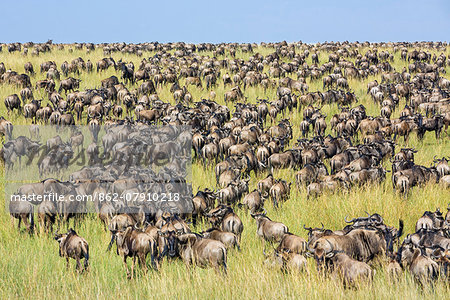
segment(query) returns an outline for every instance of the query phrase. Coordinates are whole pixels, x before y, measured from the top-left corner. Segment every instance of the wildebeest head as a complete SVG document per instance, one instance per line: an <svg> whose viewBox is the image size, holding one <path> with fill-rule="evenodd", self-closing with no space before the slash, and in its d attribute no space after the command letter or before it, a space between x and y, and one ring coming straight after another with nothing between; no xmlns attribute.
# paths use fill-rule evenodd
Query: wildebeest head
<svg viewBox="0 0 450 300"><path fill-rule="evenodd" d="M322 228L315 227L315 228L310 227L306 227L306 225L302 225L305 230L308 230L308 242L313 243L319 238L323 236L332 234L332 231L328 229L325 229L323 223L319 223L322 225Z"/></svg>
<svg viewBox="0 0 450 300"><path fill-rule="evenodd" d="M316 260L317 266L319 270L323 267L325 266L325 260L333 255L334 247L331 242L327 239L326 238L322 238L313 243L312 247L311 248L308 244L308 249L309 253L313 255L315 260Z"/></svg>
<svg viewBox="0 0 450 300"><path fill-rule="evenodd" d="M174 227L171 221L163 226L162 227L158 232L159 235L164 241L165 246L161 254L161 256L167 255L172 258L176 256L179 252L178 251L178 245L179 243L178 236L184 233L182 229L178 229Z"/></svg>
<svg viewBox="0 0 450 300"><path fill-rule="evenodd" d="M396 259L399 264L403 266L410 263L414 254L414 249L415 251L416 247L411 240L409 234L406 239L404 241L399 249L398 248Z"/></svg>

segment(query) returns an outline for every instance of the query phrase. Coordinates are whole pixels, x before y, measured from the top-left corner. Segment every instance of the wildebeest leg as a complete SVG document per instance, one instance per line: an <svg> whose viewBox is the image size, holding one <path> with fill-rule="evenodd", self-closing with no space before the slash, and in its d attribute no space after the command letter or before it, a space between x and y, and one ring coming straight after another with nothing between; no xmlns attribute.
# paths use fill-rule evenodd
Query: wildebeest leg
<svg viewBox="0 0 450 300"><path fill-rule="evenodd" d="M23 219L23 222L26 228L27 232L31 232L31 226L29 222L28 221L27 215L26 214L22 214L20 219Z"/></svg>
<svg viewBox="0 0 450 300"><path fill-rule="evenodd" d="M22 217L23 216L19 215L18 222L18 229L20 233L21 224L22 220Z"/></svg>
<svg viewBox="0 0 450 300"><path fill-rule="evenodd" d="M70 268L69 267L69 257L66 257L66 269Z"/></svg>
<svg viewBox="0 0 450 300"><path fill-rule="evenodd" d="M124 256L123 261L126 271L127 275L128 280L129 279L131 278L131 274L130 274L126 260L127 260L127 256Z"/></svg>
<svg viewBox="0 0 450 300"><path fill-rule="evenodd" d="M139 257L139 264L141 268L143 268L145 274L146 274L148 269L147 266L146 262L145 255L141 254Z"/></svg>
<svg viewBox="0 0 450 300"><path fill-rule="evenodd" d="M80 259L78 256L76 259L76 269L77 271L81 271L81 266Z"/></svg>
<svg viewBox="0 0 450 300"><path fill-rule="evenodd" d="M134 271L136 260L136 255L134 255L132 259L131 272L131 279L133 279L134 275Z"/></svg>

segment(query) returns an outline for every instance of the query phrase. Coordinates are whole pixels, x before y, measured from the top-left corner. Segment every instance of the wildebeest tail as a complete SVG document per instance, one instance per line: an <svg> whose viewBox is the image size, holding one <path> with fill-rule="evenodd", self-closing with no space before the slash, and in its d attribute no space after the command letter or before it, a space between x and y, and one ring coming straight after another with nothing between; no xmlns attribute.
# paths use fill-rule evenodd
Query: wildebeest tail
<svg viewBox="0 0 450 300"><path fill-rule="evenodd" d="M110 242L107 248L107 251L111 251L110 250L116 237L116 235L112 233L111 241Z"/></svg>
<svg viewBox="0 0 450 300"><path fill-rule="evenodd" d="M402 191L401 191L405 197L407 196L408 192L408 186L405 180L402 180L401 185L401 187Z"/></svg>
<svg viewBox="0 0 450 300"><path fill-rule="evenodd" d="M223 266L223 271L226 275L227 273L227 256L226 249L224 248L222 248L223 262L222 260Z"/></svg>
<svg viewBox="0 0 450 300"><path fill-rule="evenodd" d="M155 254L154 256L155 250L155 243L152 242L152 240L149 240L149 245L151 253L151 266L153 269L157 269L156 263L155 262Z"/></svg>
<svg viewBox="0 0 450 300"><path fill-rule="evenodd" d="M82 242L82 247L84 259L85 259L84 264L84 269L87 269L89 265L89 246L87 244L83 243Z"/></svg>
<svg viewBox="0 0 450 300"><path fill-rule="evenodd" d="M397 234L397 238L400 238L402 236L404 227L404 223L403 220L400 219L399 222L399 229Z"/></svg>
<svg viewBox="0 0 450 300"><path fill-rule="evenodd" d="M31 206L31 211L29 215L30 221L30 232L33 233L35 225L34 222L34 206Z"/></svg>

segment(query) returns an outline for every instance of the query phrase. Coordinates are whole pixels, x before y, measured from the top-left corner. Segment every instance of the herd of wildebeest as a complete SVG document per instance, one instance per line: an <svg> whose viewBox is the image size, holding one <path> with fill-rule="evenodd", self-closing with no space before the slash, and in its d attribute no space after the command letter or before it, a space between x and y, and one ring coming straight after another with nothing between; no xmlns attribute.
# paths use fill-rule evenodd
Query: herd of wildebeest
<svg viewBox="0 0 450 300"><path fill-rule="evenodd" d="M67 159L83 141L92 140L87 149L90 164L65 181L48 178L36 183L21 186L18 192L39 194L65 190L69 193L91 194L99 190L125 194L135 190L149 192L153 187L144 183L149 176L182 177L179 165L166 167L162 174L132 171L123 176L124 164L116 165L134 152L145 151L145 140L137 141L133 133L139 125L186 125L191 127L192 161L214 170L217 186L200 189L187 200L193 209L188 213L175 213L168 209L145 209L145 203L122 212L127 203L97 203L97 211L100 219L111 234L110 250L116 244L117 253L123 258L128 277L133 277L135 260L147 271L146 257L150 253L152 269L157 270L164 261L182 259L186 265L212 266L220 273L227 273L227 255L232 247L238 250L244 226L238 214L250 213L257 225L257 235L266 243L277 243L273 253L266 254L265 264L288 271L306 269L307 257L313 257L320 271L337 275L347 286L371 280L377 263L383 262L393 277L408 269L421 284L439 279L448 281L450 257L450 212L426 211L417 221L415 231L402 241L403 221L399 220L399 228L385 224L381 215L375 213L345 221L347 226L338 230L303 226L308 234L308 240L289 232L288 226L270 219L264 206L266 199L277 210L290 199L292 182L298 190L306 188L308 199L368 184L381 184L389 171L394 190L407 199L412 189L427 184L441 184L443 190L450 188L450 169L447 157L435 157L430 166L417 165L414 160L415 148L395 148L400 137L407 146L411 132L420 140L431 130L437 143L449 138L447 130L450 123L450 81L445 76L447 43L327 43L311 45L301 43L239 44L197 44L173 43L55 45L49 42L42 44L7 44L4 51L35 55L67 48L90 52L102 48L105 57L95 62L78 57L59 66L54 61L44 61L38 67L26 62L24 71L7 69L8 62L0 63L1 85L15 86L18 92L3 99L9 116L0 119L0 131L5 138L2 157L7 168L12 168L16 161L40 146L33 138L39 135L39 124L63 126L87 125L91 134L88 138L75 129L69 140L53 139L46 160L42 160L41 175L67 167ZM43 231L51 232L53 224L60 219L67 223L71 217L82 221L84 214L68 214L56 203L25 203L10 214L25 224L29 232L33 233L35 208ZM80 259L85 259L84 268L88 267L89 251L88 242L71 229L65 234L56 234L61 257L77 259L77 269L81 269ZM370 117L350 86L350 81L361 81L381 74L381 81L370 81L367 85L368 98L380 107L380 115ZM30 138L23 136L13 138L13 124L6 118L22 115L31 121ZM80 91L80 73L101 73L112 69L116 73ZM244 95L248 87L277 90L272 99L250 99ZM112 59L111 54L133 54L140 57L140 64ZM295 183L275 176L279 169L295 169ZM398 71L391 65L396 53L409 66ZM211 223L211 229L197 233L191 231L198 221ZM249 188L252 174L267 174L251 192ZM326 105L337 105L339 112L329 117L321 109ZM208 91L208 99L195 99L189 89ZM295 125L289 118L295 109L303 115L302 121ZM323 92L310 90L307 81L323 83ZM163 88L169 89L174 99L160 99L158 92ZM266 56L256 51L259 47L274 49ZM107 155L117 158L105 165L99 161ZM223 95L216 95L218 85L226 87ZM185 140L164 149L169 153ZM128 269L127 258L133 258L131 273ZM293 128L302 134L293 141ZM248 59L235 58L237 53L244 53ZM396 110L401 110L398 119L391 116ZM45 100L35 99L34 95L44 95ZM98 136L103 125L106 134ZM384 169L383 164L392 166L390 170Z"/></svg>

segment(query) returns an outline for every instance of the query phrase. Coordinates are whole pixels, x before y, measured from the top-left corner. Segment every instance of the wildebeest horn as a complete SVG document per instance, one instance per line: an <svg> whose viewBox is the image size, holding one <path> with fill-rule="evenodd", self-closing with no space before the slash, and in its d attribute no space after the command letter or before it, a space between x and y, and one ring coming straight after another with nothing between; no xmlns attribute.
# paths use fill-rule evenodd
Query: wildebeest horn
<svg viewBox="0 0 450 300"><path fill-rule="evenodd" d="M344 219L346 223L352 223L356 221L356 218L351 219L353 220L348 221L347 218L348 217L347 215Z"/></svg>
<svg viewBox="0 0 450 300"><path fill-rule="evenodd" d="M368 216L369 219L371 216L366 210L365 212Z"/></svg>
<svg viewBox="0 0 450 300"><path fill-rule="evenodd" d="M304 223L303 227L305 230L312 231L312 228L310 227L306 227Z"/></svg>
<svg viewBox="0 0 450 300"><path fill-rule="evenodd" d="M331 242L327 239L325 239L329 244L331 248L331 252L335 251L334 250L334 248Z"/></svg>
<svg viewBox="0 0 450 300"><path fill-rule="evenodd" d="M324 229L324 224L321 222L322 227L321 230L322 232Z"/></svg>
<svg viewBox="0 0 450 300"><path fill-rule="evenodd" d="M263 207L264 215L267 215L268 214L267 210Z"/></svg>

